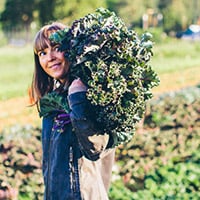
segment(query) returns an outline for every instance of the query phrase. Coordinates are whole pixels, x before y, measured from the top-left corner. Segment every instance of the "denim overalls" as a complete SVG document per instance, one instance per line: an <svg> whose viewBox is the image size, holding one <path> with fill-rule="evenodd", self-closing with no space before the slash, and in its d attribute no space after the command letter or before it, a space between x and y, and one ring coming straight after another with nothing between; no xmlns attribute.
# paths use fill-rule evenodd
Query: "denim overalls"
<svg viewBox="0 0 200 200"><path fill-rule="evenodd" d="M56 111L52 112L44 117L43 116L42 133L43 161L43 172L45 188L44 200L81 200L80 184L79 179L79 173L78 160L83 156L90 160L94 161L99 159L100 153L111 146L111 138L105 134L105 138L108 138L108 140L101 140L104 138L104 134L100 133L96 130L91 118L87 114L90 107L86 98L86 92L79 92L69 95L66 103L69 103L70 113L70 123L66 123L62 132L60 129L55 128L55 124L56 118L60 113ZM91 139L94 134L102 138L97 140L97 144L94 145L92 139Z"/></svg>

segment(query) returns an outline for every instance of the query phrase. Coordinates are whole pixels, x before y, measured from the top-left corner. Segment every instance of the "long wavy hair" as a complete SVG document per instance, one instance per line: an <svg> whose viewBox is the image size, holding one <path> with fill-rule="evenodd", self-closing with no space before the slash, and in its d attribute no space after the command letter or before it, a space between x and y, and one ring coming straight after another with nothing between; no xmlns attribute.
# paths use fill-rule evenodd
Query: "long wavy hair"
<svg viewBox="0 0 200 200"><path fill-rule="evenodd" d="M48 45L54 46L55 44L50 41L49 38L51 34L59 30L63 30L66 26L61 23L55 22L54 23L47 25L43 26L37 33L34 39L33 45L34 55L34 60L35 66L33 74L32 82L31 86L29 90L29 96L31 105L38 105L39 99L47 93L53 90L54 85L54 81L53 78L48 75L42 68L39 61L38 52L48 47Z"/></svg>

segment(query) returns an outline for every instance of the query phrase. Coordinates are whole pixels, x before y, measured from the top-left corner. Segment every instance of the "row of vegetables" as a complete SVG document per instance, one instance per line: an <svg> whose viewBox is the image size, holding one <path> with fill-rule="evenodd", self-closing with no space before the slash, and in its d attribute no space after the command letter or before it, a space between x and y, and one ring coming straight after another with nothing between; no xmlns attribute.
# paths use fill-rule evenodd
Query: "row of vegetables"
<svg viewBox="0 0 200 200"><path fill-rule="evenodd" d="M200 174L200 170L199 166L200 162L200 105L200 86L185 89L177 92L167 93L155 98L148 103L145 116L141 123L138 124L135 135L129 143L119 146L116 153L116 163L113 169L113 179L109 194L110 200L141 200L146 199L151 200L160 199L158 200L173 199L200 199L200 184L199 180ZM28 125L23 127L18 125L5 129L0 134L0 199L37 200L42 199L43 187L43 183L41 171L41 152L40 129Z"/></svg>

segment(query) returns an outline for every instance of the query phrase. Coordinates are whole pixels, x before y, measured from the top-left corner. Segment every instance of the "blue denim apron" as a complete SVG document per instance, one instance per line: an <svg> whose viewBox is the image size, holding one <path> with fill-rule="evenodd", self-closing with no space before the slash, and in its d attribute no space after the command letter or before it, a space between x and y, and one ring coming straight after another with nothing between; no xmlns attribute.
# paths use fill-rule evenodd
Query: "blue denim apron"
<svg viewBox="0 0 200 200"><path fill-rule="evenodd" d="M53 129L54 119L55 115L50 115L50 116L43 118L42 136L43 156L43 172L45 187L44 200L81 200L79 181L78 168L78 159L81 155L78 143L74 133L71 132L72 128L70 123L65 128L64 132L60 132L56 129Z"/></svg>
<svg viewBox="0 0 200 200"><path fill-rule="evenodd" d="M79 92L69 95L67 100L57 98L60 102L58 106L64 102L66 109L63 111L58 109L53 111L55 103L54 100L54 96L45 100L44 105L49 112L43 115L42 136L43 158L43 172L45 188L44 200L81 200L80 186L79 182L78 159L82 156L84 156L90 160L93 161L97 160L103 150L112 146L112 138L110 138L108 143L103 142L98 148L89 139L92 135L96 134L100 136L105 134L97 131L93 122L94 117L91 117L92 109L86 97L86 92ZM68 108L67 103L69 103L69 113L65 112ZM49 108L48 104L51 105Z"/></svg>

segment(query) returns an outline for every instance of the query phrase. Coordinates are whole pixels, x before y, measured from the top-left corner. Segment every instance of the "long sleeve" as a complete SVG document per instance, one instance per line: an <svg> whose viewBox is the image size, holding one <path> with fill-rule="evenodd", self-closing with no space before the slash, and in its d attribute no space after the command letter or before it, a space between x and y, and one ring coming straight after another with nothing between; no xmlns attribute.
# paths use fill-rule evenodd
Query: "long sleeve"
<svg viewBox="0 0 200 200"><path fill-rule="evenodd" d="M69 105L71 110L70 115L71 120L73 128L78 140L80 147L81 150L85 157L91 160L97 160L100 156L102 152L111 146L112 140L111 135L110 137L108 133L103 133L95 127L95 117L92 113L92 107L90 103L87 99L86 96L86 92L78 92L72 94L68 96Z"/></svg>

